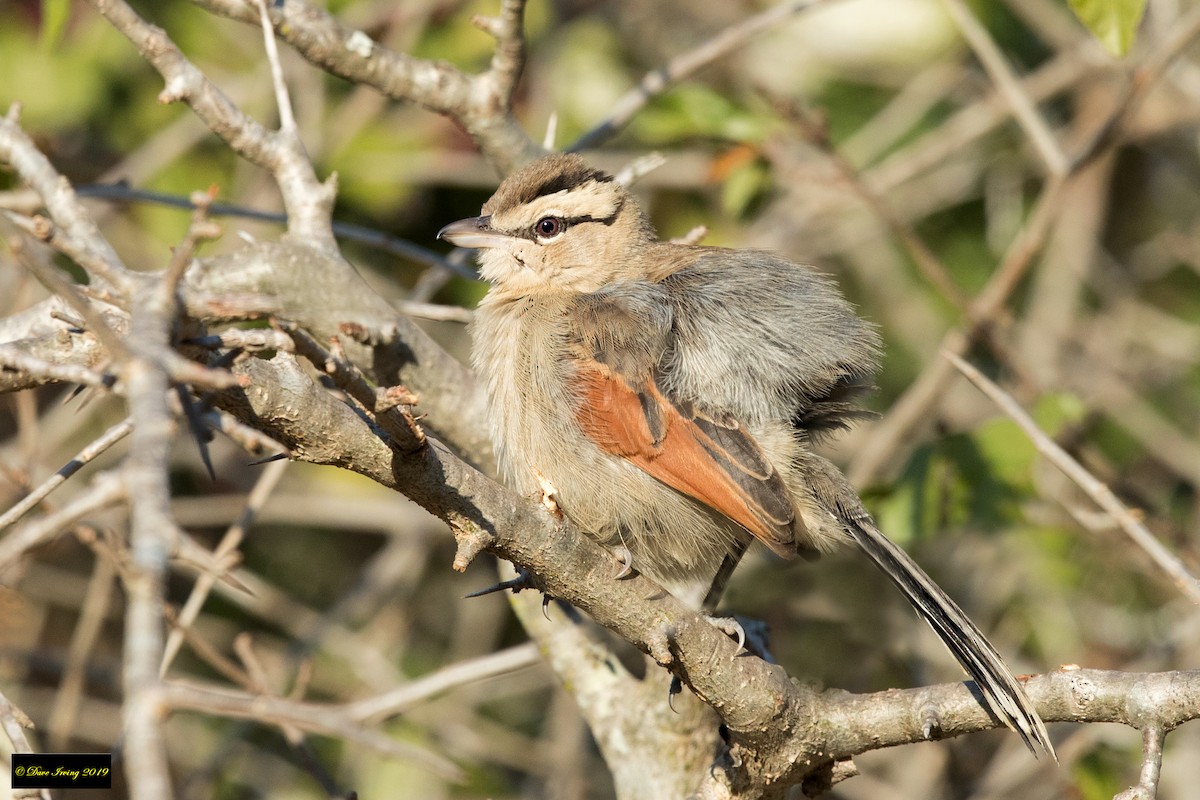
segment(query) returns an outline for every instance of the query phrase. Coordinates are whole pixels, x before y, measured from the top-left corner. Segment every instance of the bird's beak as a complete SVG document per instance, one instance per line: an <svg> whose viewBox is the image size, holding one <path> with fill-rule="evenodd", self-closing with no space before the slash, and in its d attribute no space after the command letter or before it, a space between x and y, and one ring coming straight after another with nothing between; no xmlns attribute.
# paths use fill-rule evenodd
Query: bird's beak
<svg viewBox="0 0 1200 800"><path fill-rule="evenodd" d="M446 240L459 247L468 248L490 248L506 246L511 243L512 237L494 230L490 225L490 216L481 216L461 220L448 224L438 232L437 238Z"/></svg>

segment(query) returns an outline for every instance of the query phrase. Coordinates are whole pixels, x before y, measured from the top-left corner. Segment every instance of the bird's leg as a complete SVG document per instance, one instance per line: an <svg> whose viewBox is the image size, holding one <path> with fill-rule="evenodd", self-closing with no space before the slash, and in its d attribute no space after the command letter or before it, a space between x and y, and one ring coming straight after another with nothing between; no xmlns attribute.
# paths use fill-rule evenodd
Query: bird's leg
<svg viewBox="0 0 1200 800"><path fill-rule="evenodd" d="M748 542L739 541L731 553L724 558L701 605L702 613L716 628L737 641L739 656L745 649L771 663L775 663L768 649L768 633L766 622L733 616L716 616L715 611L729 580L748 546Z"/></svg>
<svg viewBox="0 0 1200 800"><path fill-rule="evenodd" d="M735 546L732 552L726 555L712 580L710 587L701 604L701 609L707 614L714 612L722 597L730 579L746 550L749 542L739 541Z"/></svg>

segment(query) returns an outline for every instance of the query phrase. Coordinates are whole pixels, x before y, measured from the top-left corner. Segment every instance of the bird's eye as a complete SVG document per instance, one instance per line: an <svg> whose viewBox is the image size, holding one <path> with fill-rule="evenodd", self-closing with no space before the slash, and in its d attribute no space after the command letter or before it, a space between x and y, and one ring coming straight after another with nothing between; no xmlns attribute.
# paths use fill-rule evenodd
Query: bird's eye
<svg viewBox="0 0 1200 800"><path fill-rule="evenodd" d="M565 228L565 223L561 218L547 216L540 219L534 226L534 232L538 237L545 238L552 238L562 232Z"/></svg>

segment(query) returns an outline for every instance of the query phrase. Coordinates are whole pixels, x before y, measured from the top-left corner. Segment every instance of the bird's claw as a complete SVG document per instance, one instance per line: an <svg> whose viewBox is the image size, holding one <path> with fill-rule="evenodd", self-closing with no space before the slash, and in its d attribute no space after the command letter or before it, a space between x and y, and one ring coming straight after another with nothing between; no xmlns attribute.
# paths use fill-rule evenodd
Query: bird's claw
<svg viewBox="0 0 1200 800"><path fill-rule="evenodd" d="M611 552L618 563L618 570L613 577L614 580L620 580L626 577L633 573L633 556L629 548L623 545L617 545L612 548Z"/></svg>
<svg viewBox="0 0 1200 800"><path fill-rule="evenodd" d="M737 642L738 648L735 657L748 653L756 655L769 663L776 663L768 648L768 633L766 624L760 620L750 618L724 617L705 615L706 619L716 628L732 638Z"/></svg>
<svg viewBox="0 0 1200 800"><path fill-rule="evenodd" d="M705 614L705 618L716 628L720 631L736 641L738 646L735 657L745 652L745 645L747 637L745 630L739 621L733 617L719 617Z"/></svg>
<svg viewBox="0 0 1200 800"><path fill-rule="evenodd" d="M681 679L678 676L672 675L668 691L668 706L674 713L680 713L674 706L674 698L682 692L683 686Z"/></svg>

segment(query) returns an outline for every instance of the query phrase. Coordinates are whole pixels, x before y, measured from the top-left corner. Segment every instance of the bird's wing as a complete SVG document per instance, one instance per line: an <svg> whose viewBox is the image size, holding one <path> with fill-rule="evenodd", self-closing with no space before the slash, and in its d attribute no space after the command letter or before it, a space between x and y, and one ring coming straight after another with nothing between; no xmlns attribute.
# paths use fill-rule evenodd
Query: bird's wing
<svg viewBox="0 0 1200 800"><path fill-rule="evenodd" d="M697 408L694 404L668 395L659 383L658 367L670 344L670 309L648 284L631 287L612 286L583 298L574 317L577 419L585 435L605 452L620 456L668 486L704 504L736 522L777 553L788 558L796 555L793 528L795 513L788 489L753 437L732 417Z"/></svg>

